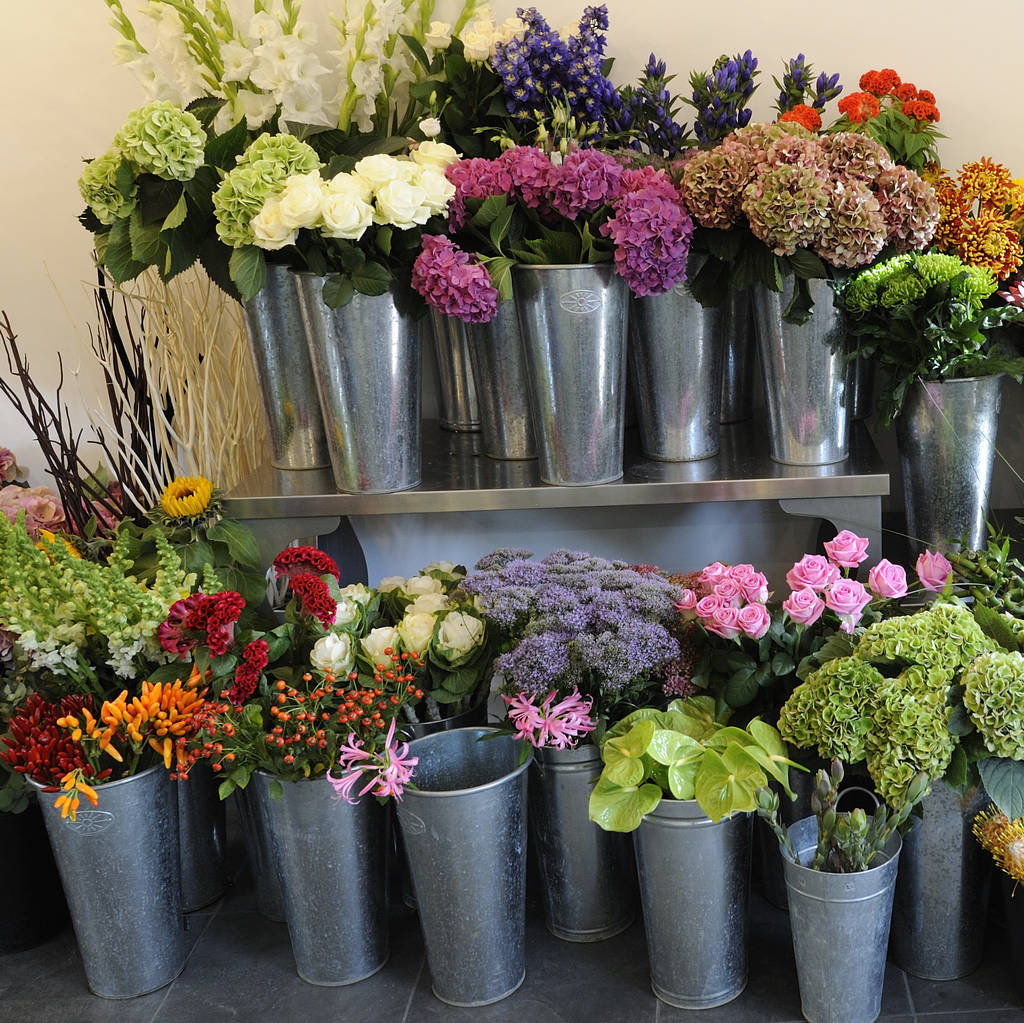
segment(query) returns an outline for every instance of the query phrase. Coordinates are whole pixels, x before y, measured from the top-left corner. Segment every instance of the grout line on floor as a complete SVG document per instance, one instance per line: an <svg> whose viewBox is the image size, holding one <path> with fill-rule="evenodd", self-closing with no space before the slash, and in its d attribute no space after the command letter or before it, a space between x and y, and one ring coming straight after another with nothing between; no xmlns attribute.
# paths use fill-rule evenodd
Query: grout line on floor
<svg viewBox="0 0 1024 1023"><path fill-rule="evenodd" d="M411 989L403 1015L401 1019L400 1023L408 1023L412 1002L418 989L419 982L426 964L426 956L425 952L421 959L421 963Z"/></svg>

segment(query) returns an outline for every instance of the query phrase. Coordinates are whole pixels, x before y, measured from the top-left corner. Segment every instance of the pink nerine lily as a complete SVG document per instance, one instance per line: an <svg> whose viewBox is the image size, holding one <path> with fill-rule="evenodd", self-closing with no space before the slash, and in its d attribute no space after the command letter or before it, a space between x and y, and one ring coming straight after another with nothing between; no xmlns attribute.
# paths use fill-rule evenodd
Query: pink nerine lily
<svg viewBox="0 0 1024 1023"><path fill-rule="evenodd" d="M339 779L328 772L327 779L340 797L351 804L356 804L361 797L372 791L375 796L384 797L391 796L400 801L404 792L404 788L411 778L419 757L409 757L409 742L394 741L396 719L392 718L383 747L378 753L366 749L362 740L354 736L340 747L336 766L346 773ZM353 790L363 781L363 786L353 797Z"/></svg>
<svg viewBox="0 0 1024 1023"><path fill-rule="evenodd" d="M513 697L502 696L509 707L509 716L516 729L516 736L538 748L548 746L557 749L573 748L578 738L594 730L596 723L589 715L593 702L592 697L583 697L575 686L572 692L560 702L554 703L557 690L549 692L539 707L528 697L520 693Z"/></svg>

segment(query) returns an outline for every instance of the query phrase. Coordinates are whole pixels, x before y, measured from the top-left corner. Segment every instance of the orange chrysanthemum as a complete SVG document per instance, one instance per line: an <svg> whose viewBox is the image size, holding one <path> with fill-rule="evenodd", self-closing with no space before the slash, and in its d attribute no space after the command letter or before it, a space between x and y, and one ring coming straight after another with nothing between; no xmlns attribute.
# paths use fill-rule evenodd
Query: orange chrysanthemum
<svg viewBox="0 0 1024 1023"><path fill-rule="evenodd" d="M991 210L983 209L976 216L962 219L956 253L965 263L989 269L1000 280L1005 280L1017 271L1022 259L1021 237L1001 215Z"/></svg>
<svg viewBox="0 0 1024 1023"><path fill-rule="evenodd" d="M979 161L964 163L958 175L959 188L965 202L969 205L978 200L981 206L1001 211L1014 204L1015 192L1014 184L1010 171L1003 165L994 161L988 157L982 157Z"/></svg>
<svg viewBox="0 0 1024 1023"><path fill-rule="evenodd" d="M839 101L838 106L840 114L845 115L850 122L858 124L878 116L880 107L877 97L869 91L851 93Z"/></svg>
<svg viewBox="0 0 1024 1023"><path fill-rule="evenodd" d="M820 115L813 107L805 104L800 104L783 113L779 118L779 122L791 122L799 124L813 132L819 131L822 123Z"/></svg>

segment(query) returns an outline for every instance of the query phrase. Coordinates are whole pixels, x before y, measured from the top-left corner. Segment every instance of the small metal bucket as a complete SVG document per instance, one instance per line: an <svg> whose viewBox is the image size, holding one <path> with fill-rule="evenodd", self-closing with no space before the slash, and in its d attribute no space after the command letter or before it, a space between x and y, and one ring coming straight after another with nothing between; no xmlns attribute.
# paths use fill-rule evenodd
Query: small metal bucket
<svg viewBox="0 0 1024 1023"><path fill-rule="evenodd" d="M653 812L644 817L638 829L633 833L653 991L660 1000L680 1008L703 1009L725 1004L738 996L747 984L747 945L751 826L750 814L737 814L714 823L702 813L696 801L662 800Z"/></svg>
<svg viewBox="0 0 1024 1023"><path fill-rule="evenodd" d="M134 998L170 984L184 969L187 950L181 894L176 790L162 764L133 776L97 787L99 801L96 809L86 804L78 810L76 820L64 819L54 804L55 796L34 782L68 903L89 988L99 996L112 999Z"/></svg>
<svg viewBox="0 0 1024 1023"><path fill-rule="evenodd" d="M268 420L272 465L287 470L318 468L329 464L328 448L299 301L295 277L286 266L268 265L266 286L253 298L242 302L243 316L250 348L253 358L263 406Z"/></svg>
<svg viewBox="0 0 1024 1023"><path fill-rule="evenodd" d="M864 872L840 874L812 870L806 864L812 862L817 845L818 818L811 816L789 826L788 834L801 863L797 864L784 857L791 925L803 1016L811 1023L872 1023L880 1013L890 921L901 843L899 834L893 834L883 853L885 862Z"/></svg>
<svg viewBox="0 0 1024 1023"><path fill-rule="evenodd" d="M637 403L642 449L647 458L670 461L692 461L714 456L719 448L724 340L721 336L725 313L719 308L704 308L692 295L684 282L663 294L631 299L629 319L629 362Z"/></svg>
<svg viewBox="0 0 1024 1023"><path fill-rule="evenodd" d="M453 432L479 432L481 428L480 406L467 337L467 324L456 318L447 316L432 307L430 311L433 336L433 344L437 367L440 403L440 427Z"/></svg>
<svg viewBox="0 0 1024 1023"><path fill-rule="evenodd" d="M299 294L336 486L343 492L370 494L395 492L417 486L421 478L421 350L423 333L429 322L425 315L419 319L398 309L391 295L369 296L358 294L345 306L331 310L321 297L324 278L307 273L298 273Z"/></svg>
<svg viewBox="0 0 1024 1023"><path fill-rule="evenodd" d="M587 744L574 749L560 750L543 748L536 750L529 780L529 821L541 878L546 925L553 935L567 941L586 942L603 940L624 931L634 919L637 902L635 865L629 835L604 831L589 819L589 796L603 765L598 747Z"/></svg>
<svg viewBox="0 0 1024 1023"><path fill-rule="evenodd" d="M275 777L257 770L250 779L268 824L281 881L284 907L298 976L309 983L322 986L350 985L379 972L388 959L388 885L387 872L390 814L375 799L364 797L354 806L339 798L326 778L281 783L284 795L275 801L269 792Z"/></svg>
<svg viewBox="0 0 1024 1023"><path fill-rule="evenodd" d="M466 728L435 733L410 743L410 752L419 758L413 777L414 788L407 789L396 810L413 877L433 992L442 1001L457 1006L480 1006L499 1001L517 990L525 978L525 913L527 814L527 771L531 757L521 758L523 743L488 728Z"/></svg>
<svg viewBox="0 0 1024 1023"><path fill-rule="evenodd" d="M963 799L942 780L935 780L929 795L920 803L921 817L911 816L909 829L905 835L893 910L890 945L893 961L910 974L930 980L951 980L971 974L983 959L992 868L989 856L973 836L972 825L977 814L990 802L983 791L972 787Z"/></svg>
<svg viewBox="0 0 1024 1023"><path fill-rule="evenodd" d="M183 908L186 913L195 911L211 904L223 895L227 884L225 859L226 853L226 808L218 793L218 782L208 761L200 759L189 771L188 777L176 783L178 804Z"/></svg>
<svg viewBox="0 0 1024 1023"><path fill-rule="evenodd" d="M541 479L547 484L581 486L605 483L622 477L628 310L628 288L611 263L555 266L519 265L513 267L514 291L532 400Z"/></svg>

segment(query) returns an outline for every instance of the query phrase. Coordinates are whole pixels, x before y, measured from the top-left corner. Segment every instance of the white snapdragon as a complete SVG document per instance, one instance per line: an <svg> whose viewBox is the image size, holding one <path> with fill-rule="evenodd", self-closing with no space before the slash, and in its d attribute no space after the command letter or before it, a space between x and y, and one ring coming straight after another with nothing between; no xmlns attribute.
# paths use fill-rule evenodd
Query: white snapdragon
<svg viewBox="0 0 1024 1023"><path fill-rule="evenodd" d="M314 645L310 655L310 661L313 666L322 671L329 672L337 678L341 678L350 672L354 663L355 655L351 637L346 633L336 633L332 632L318 639Z"/></svg>
<svg viewBox="0 0 1024 1023"><path fill-rule="evenodd" d="M397 627L404 650L422 655L427 649L431 640L436 620L436 615L427 613L417 613L411 614L407 613Z"/></svg>
<svg viewBox="0 0 1024 1023"><path fill-rule="evenodd" d="M288 178L282 191L278 197L277 213L282 227L292 231L314 227L319 221L323 205L323 184L319 171L312 171L306 174L294 175ZM256 234L255 219L253 225Z"/></svg>
<svg viewBox="0 0 1024 1023"><path fill-rule="evenodd" d="M297 237L297 230L289 227L285 224L281 215L280 200L277 196L271 196L264 204L260 212L251 222L255 245L266 250L278 250L294 243Z"/></svg>

